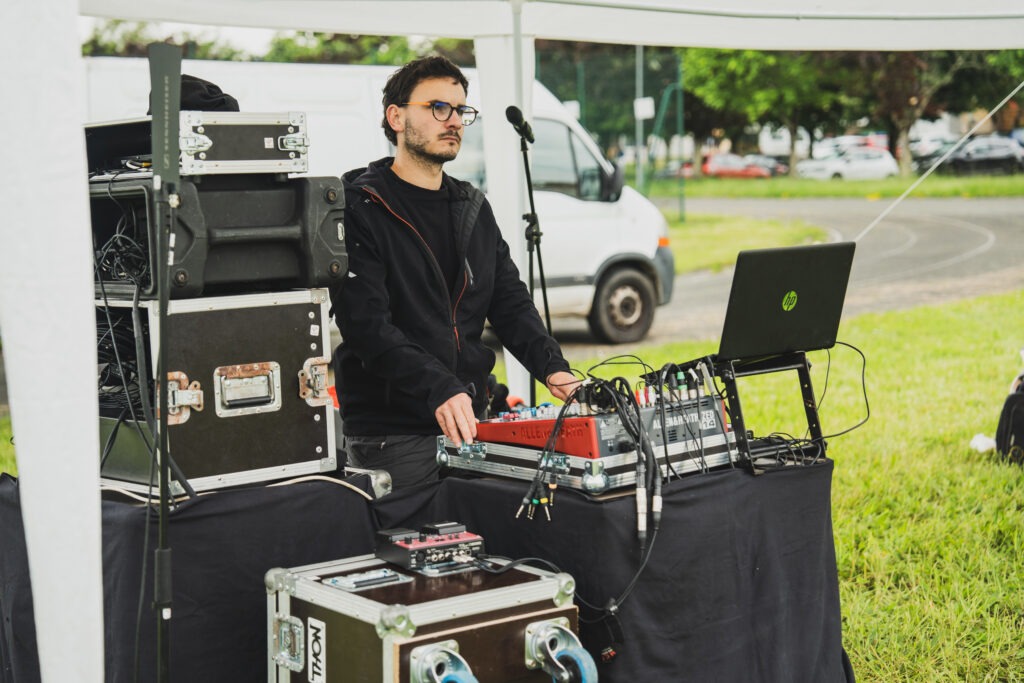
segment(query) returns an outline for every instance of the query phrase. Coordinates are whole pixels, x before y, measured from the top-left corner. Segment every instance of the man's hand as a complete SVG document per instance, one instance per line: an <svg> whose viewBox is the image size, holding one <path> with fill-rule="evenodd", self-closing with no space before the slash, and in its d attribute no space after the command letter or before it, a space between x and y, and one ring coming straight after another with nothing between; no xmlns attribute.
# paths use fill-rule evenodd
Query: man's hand
<svg viewBox="0 0 1024 683"><path fill-rule="evenodd" d="M552 395L565 402L582 382L571 373L564 371L560 371L551 374L546 378L545 383Z"/></svg>
<svg viewBox="0 0 1024 683"><path fill-rule="evenodd" d="M463 442L472 443L477 433L476 425L477 421L472 406L472 400L467 393L460 393L450 398L438 407L435 412L435 417L444 435L450 439L457 447L461 447Z"/></svg>

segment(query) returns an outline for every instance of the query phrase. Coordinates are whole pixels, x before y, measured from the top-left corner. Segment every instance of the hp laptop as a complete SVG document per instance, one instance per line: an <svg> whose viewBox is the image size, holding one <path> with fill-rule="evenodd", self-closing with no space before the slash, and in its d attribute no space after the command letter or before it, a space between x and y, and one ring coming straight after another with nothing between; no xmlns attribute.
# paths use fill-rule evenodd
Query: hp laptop
<svg viewBox="0 0 1024 683"><path fill-rule="evenodd" d="M793 352L831 348L835 344L855 249L854 241L806 246L742 251L738 254L717 359L727 361L757 359Z"/></svg>

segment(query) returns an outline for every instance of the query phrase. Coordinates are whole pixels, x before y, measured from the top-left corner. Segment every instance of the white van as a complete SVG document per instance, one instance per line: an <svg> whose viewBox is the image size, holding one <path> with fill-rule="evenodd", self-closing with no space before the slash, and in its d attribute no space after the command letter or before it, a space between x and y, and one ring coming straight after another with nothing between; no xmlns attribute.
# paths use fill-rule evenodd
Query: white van
<svg viewBox="0 0 1024 683"><path fill-rule="evenodd" d="M542 233L541 250L552 316L585 316L598 340L618 343L639 341L648 333L656 307L671 300L675 266L668 242L666 221L655 205L623 183L622 172L605 159L591 137L544 85L534 82L532 125L536 140L530 151L536 210ZM310 142L309 174L337 176L393 152L380 127L382 87L396 67L184 60L181 71L212 81L237 99L243 112L305 111ZM138 117L148 109L149 67L144 58L85 58L89 121L107 121ZM466 127L459 158L445 166L448 174L474 183L486 192L481 127ZM469 104L473 104L475 71L465 70L471 82ZM506 231L523 226L502 226Z"/></svg>
<svg viewBox="0 0 1024 683"><path fill-rule="evenodd" d="M758 133L758 147L761 154L789 162L791 151L791 135L788 129L784 127L774 127L766 124ZM810 136L804 127L797 128L796 155L799 160L809 157L810 147Z"/></svg>

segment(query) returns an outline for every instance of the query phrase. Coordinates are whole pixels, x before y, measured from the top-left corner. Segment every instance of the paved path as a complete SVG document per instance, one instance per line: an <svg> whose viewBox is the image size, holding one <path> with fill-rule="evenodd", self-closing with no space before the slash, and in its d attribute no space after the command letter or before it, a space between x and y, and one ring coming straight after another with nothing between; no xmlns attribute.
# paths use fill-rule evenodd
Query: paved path
<svg viewBox="0 0 1024 683"><path fill-rule="evenodd" d="M858 243L844 314L897 310L1024 288L1024 198L994 199L907 199ZM837 239L854 239L887 208L891 200L873 201L863 199L759 200L688 199L686 205L688 213L745 215L757 218L799 219L826 229ZM683 340L716 340L720 334L732 275L731 270L713 274L705 272L677 276L673 301L658 310L650 336L636 348ZM629 350L619 346L596 345L590 340L583 320L556 323L556 337L574 355L607 356ZM668 210L678 209L677 199L665 200Z"/></svg>

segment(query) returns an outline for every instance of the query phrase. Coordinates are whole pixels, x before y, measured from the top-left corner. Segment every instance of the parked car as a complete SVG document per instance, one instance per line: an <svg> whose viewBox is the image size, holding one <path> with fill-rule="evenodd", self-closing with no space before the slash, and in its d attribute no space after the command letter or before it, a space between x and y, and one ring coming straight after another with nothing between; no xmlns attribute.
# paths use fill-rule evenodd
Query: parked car
<svg viewBox="0 0 1024 683"><path fill-rule="evenodd" d="M654 178L683 178L688 179L694 177L693 163L689 161L683 162L676 160L671 160L666 163L664 167L655 172Z"/></svg>
<svg viewBox="0 0 1024 683"><path fill-rule="evenodd" d="M826 159L851 149L871 146L871 142L867 136L857 135L844 135L840 136L823 138L814 142L812 153L812 158L817 159Z"/></svg>
<svg viewBox="0 0 1024 683"><path fill-rule="evenodd" d="M899 171L897 163L888 150L870 147L859 147L844 151L826 159L810 159L797 162L797 174L802 177L820 179L878 179L896 176Z"/></svg>
<svg viewBox="0 0 1024 683"><path fill-rule="evenodd" d="M788 165L783 163L772 157L759 154L749 154L742 157L745 164L758 166L767 169L771 176L786 175L789 171Z"/></svg>
<svg viewBox="0 0 1024 683"><path fill-rule="evenodd" d="M924 149L931 150L926 153L914 154L912 164L914 171L920 174L925 173L933 164L944 156L956 143L955 141L944 141L935 146L929 146ZM952 171L950 164L951 154L950 158L946 159L940 166L936 168L935 173L951 173Z"/></svg>
<svg viewBox="0 0 1024 683"><path fill-rule="evenodd" d="M1015 139L994 135L977 137L969 141L953 154L947 162L952 171L958 175L988 173L1004 173L1009 174L1024 172L1024 149Z"/></svg>
<svg viewBox="0 0 1024 683"><path fill-rule="evenodd" d="M789 158L791 151L791 136L788 128L774 128L770 126L765 126L760 131L758 137L758 149L761 155L778 158ZM811 136L803 127L797 129L796 154L798 158L808 158Z"/></svg>
<svg viewBox="0 0 1024 683"><path fill-rule="evenodd" d="M760 166L748 163L739 155L728 153L711 155L703 164L702 171L705 176L729 178L768 178L771 174L768 170Z"/></svg>
<svg viewBox="0 0 1024 683"><path fill-rule="evenodd" d="M940 157L947 150L957 141L956 137L949 135L926 135L919 137L910 139L908 146L912 156L915 160L922 157L934 155L938 152Z"/></svg>

